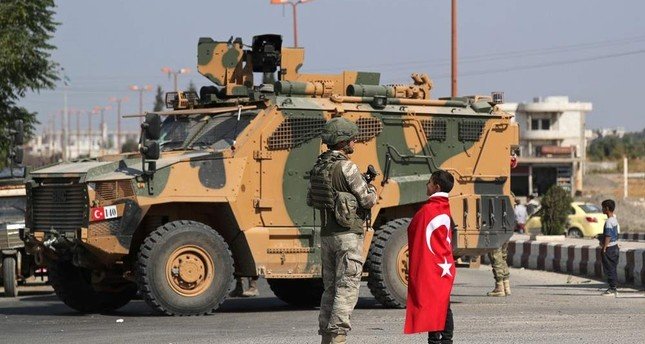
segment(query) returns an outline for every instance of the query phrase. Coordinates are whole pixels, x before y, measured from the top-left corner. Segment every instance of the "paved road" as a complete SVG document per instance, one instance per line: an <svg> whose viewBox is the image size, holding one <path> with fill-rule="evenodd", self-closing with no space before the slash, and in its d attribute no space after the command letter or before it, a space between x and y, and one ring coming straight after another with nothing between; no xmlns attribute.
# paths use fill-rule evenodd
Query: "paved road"
<svg viewBox="0 0 645 344"><path fill-rule="evenodd" d="M319 343L317 332L317 311L291 308L274 297L262 279L261 297L253 299L236 298L227 300L215 315L204 317L170 317L154 315L143 301L134 301L113 315L79 315L60 303L47 287L29 287L19 299L0 298L0 343L246 343ZM511 273L513 295L505 298L491 298L483 296L493 285L489 266L478 269L459 269L452 301L456 325L456 343L643 343L645 338L645 292L622 288L618 298L598 296L604 285L598 281L547 272L513 269ZM406 336L402 334L403 310L384 309L373 299L364 284L354 318L354 329L351 334L350 343L372 344L383 343L425 343L425 335Z"/></svg>

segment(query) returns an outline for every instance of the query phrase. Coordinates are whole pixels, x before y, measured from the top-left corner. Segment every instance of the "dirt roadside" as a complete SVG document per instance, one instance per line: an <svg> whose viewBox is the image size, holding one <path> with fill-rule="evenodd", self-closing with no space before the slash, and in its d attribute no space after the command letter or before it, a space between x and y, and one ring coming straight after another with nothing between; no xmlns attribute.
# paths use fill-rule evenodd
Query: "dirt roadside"
<svg viewBox="0 0 645 344"><path fill-rule="evenodd" d="M621 232L645 232L645 179L629 179L628 190L629 197L623 200L623 175L615 173L613 174L586 174L584 177L584 189L582 197L576 197L576 201L581 201L590 202L599 205L605 199L611 198L616 201L617 205L615 213L621 226Z"/></svg>

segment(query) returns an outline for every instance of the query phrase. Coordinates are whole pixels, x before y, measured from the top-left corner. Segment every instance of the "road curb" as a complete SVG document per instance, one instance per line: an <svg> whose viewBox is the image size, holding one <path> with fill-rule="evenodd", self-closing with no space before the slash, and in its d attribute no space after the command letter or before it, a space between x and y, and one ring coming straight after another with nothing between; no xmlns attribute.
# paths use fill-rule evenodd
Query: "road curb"
<svg viewBox="0 0 645 344"><path fill-rule="evenodd" d="M619 235L619 239L623 240L632 241L645 241L645 233L620 233Z"/></svg>
<svg viewBox="0 0 645 344"><path fill-rule="evenodd" d="M563 243L539 242L528 240L510 240L508 246L508 254L507 263L512 267L567 273L595 278L604 279L602 271L601 258L601 248L596 245L580 245ZM645 278L645 249L621 248L619 252L619 261L617 269L619 283L639 287L644 286ZM487 256L483 256L483 261L489 263Z"/></svg>

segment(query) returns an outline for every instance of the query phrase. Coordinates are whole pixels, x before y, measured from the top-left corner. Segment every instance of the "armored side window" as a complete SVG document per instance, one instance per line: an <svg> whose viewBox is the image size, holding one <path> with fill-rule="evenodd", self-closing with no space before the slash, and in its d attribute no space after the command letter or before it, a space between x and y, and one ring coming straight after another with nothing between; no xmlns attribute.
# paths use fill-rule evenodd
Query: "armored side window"
<svg viewBox="0 0 645 344"><path fill-rule="evenodd" d="M480 138L483 131L484 126L484 122L479 120L464 120L459 123L459 127L458 134L459 141L479 141Z"/></svg>
<svg viewBox="0 0 645 344"><path fill-rule="evenodd" d="M359 133L355 140L358 142L366 142L377 136L382 132L383 128L383 124L379 119L375 118L361 118L356 121L356 123L359 129Z"/></svg>
<svg viewBox="0 0 645 344"><path fill-rule="evenodd" d="M325 119L321 117L287 117L271 135L268 139L268 149L273 150L278 150L294 148L309 140L319 136L325 123Z"/></svg>
<svg viewBox="0 0 645 344"><path fill-rule="evenodd" d="M447 126L445 120L435 119L430 119L421 121L422 127L428 141L445 141L447 136Z"/></svg>

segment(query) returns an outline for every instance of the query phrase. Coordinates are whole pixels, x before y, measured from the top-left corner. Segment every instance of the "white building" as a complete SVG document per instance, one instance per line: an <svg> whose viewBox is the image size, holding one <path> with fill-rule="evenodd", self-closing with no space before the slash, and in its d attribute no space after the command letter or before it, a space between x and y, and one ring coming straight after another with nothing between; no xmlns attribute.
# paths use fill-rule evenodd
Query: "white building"
<svg viewBox="0 0 645 344"><path fill-rule="evenodd" d="M517 168L512 171L512 190L517 195L525 195L535 193L544 194L552 184L557 184L573 192L583 190L582 173L586 156L586 140L585 133L586 113L592 111L592 104L587 102L570 102L568 96L552 96L544 98L535 98L533 102L523 103L508 103L499 105L502 110L515 114L515 119L520 129L520 148Z"/></svg>

